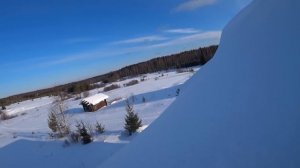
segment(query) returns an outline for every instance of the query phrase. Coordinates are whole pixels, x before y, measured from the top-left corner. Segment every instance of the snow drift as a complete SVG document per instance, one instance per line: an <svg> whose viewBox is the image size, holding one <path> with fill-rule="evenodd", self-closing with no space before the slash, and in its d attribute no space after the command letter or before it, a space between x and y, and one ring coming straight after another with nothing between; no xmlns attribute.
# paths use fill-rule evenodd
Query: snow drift
<svg viewBox="0 0 300 168"><path fill-rule="evenodd" d="M207 168L216 167L230 168L237 167L269 167L276 168L286 167L293 168L300 167L300 89L300 59L299 55L300 23L300 2L295 0L255 0L228 24L223 33L219 49L213 60L211 61L187 83L186 89L161 117L154 122L148 129L100 166L104 168L117 167L147 168L162 167L203 167Z"/></svg>

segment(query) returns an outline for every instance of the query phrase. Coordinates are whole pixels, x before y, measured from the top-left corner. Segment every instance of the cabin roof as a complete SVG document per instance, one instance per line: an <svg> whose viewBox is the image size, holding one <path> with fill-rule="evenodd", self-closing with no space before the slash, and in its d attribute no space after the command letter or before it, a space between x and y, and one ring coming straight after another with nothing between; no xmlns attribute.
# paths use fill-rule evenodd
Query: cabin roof
<svg viewBox="0 0 300 168"><path fill-rule="evenodd" d="M83 99L81 102L84 103L95 105L108 98L110 96L104 95L106 94L98 93L100 94L96 94L92 96L90 96L88 97Z"/></svg>

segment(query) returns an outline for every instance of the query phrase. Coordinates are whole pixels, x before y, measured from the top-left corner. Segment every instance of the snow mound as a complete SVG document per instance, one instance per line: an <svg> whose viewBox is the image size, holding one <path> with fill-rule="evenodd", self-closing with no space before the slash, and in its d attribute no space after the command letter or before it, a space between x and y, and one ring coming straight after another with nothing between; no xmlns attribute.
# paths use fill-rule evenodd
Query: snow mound
<svg viewBox="0 0 300 168"><path fill-rule="evenodd" d="M133 168L176 167L203 167L208 168L217 167L228 168L253 167L258 168L265 167L280 168L284 167L295 168L300 167L300 106L299 102L300 98L300 59L299 55L300 23L300 1L292 0L255 0L228 24L223 33L219 49L213 60L211 61L187 83L186 89L166 111L150 126L139 136L100 166L104 168L129 167Z"/></svg>

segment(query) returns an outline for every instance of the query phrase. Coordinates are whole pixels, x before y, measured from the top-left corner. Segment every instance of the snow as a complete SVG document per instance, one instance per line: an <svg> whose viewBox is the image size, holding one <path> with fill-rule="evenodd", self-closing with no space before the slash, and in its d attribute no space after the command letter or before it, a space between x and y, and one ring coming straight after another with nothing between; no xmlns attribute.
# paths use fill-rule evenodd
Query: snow
<svg viewBox="0 0 300 168"><path fill-rule="evenodd" d="M299 18L300 2L295 0L255 0L235 17L226 27L222 35L220 46L215 57L185 84L185 90L168 109L143 132L98 167L102 168L137 167L149 168L160 167L167 168L180 167L211 168L215 167L230 168L250 167L261 168L265 167L280 168L284 167L295 168L300 167L300 121L299 103L300 97L300 83L299 74L300 70L299 43L300 35Z"/></svg>
<svg viewBox="0 0 300 168"><path fill-rule="evenodd" d="M96 136L93 143L86 145L79 144L67 146L61 141L48 139L47 115L53 98L46 98L31 100L8 106L8 111L18 117L0 122L0 157L1 167L7 168L22 167L62 167L66 168L81 167L89 167L112 168L125 167L138 168L170 167L209 168L216 167L229 168L252 167L259 168L266 167L279 168L283 167L294 168L300 167L300 122L299 104L300 96L300 62L298 42L300 38L299 16L300 2L293 0L255 0L228 24L223 32L220 45L215 57L188 81L192 74L188 73L178 74L174 72L147 74L146 81L135 85L105 92L109 97L110 105L94 113L84 113L79 104L80 100L69 99L66 103L69 108L67 114L73 123L79 120L91 122L99 121L105 125L106 131L103 135ZM123 129L125 113L124 100L135 94L134 108L144 122L140 132L130 137L124 135ZM114 83L122 86L137 77ZM90 91L91 95L103 92L103 88ZM176 96L176 89L180 89L180 95ZM146 98L146 102L142 102L142 98Z"/></svg>
<svg viewBox="0 0 300 168"><path fill-rule="evenodd" d="M90 104L95 105L108 98L109 96L106 95L102 93L99 93L92 96L90 96L88 97L83 99L82 102L86 102Z"/></svg>
<svg viewBox="0 0 300 168"><path fill-rule="evenodd" d="M42 98L30 100L25 101L21 102L11 105L9 109L6 110L7 114L12 115L17 114L24 111L36 109L38 107L50 104L53 100L53 98L45 97Z"/></svg>
<svg viewBox="0 0 300 168"><path fill-rule="evenodd" d="M88 145L72 144L66 147L63 140L54 140L49 138L50 129L48 128L47 121L48 116L52 103L56 99L53 97L45 97L21 102L7 106L7 112L11 115L16 115L16 117L5 121L0 121L0 154L1 168L28 167L59 167L67 168L80 167L95 167L132 141L145 129L164 112L167 107L173 103L175 99L181 95L176 96L176 90L179 89L184 93L185 88L183 84L194 74L189 72L183 73L177 73L174 71L164 72L146 74L145 81L132 86L124 87L122 85L132 80L140 80L140 77L130 78L126 80L112 83L110 84L118 84L122 87L108 92L103 92L103 88L101 88L90 91L90 95L104 94L108 96L108 102L115 102L93 113L86 113L80 104L81 100L77 100L73 98L66 100L65 104L68 108L66 115L74 129L76 122L81 120L94 124L98 121L105 126L105 133L99 135L95 135L94 142ZM134 136L129 137L124 132L124 119L126 114L125 105L125 99L134 95L134 109L141 119L143 125ZM195 67L196 72L199 68Z"/></svg>
<svg viewBox="0 0 300 168"><path fill-rule="evenodd" d="M20 140L15 143L4 147L0 149L1 161L1 168L22 167L27 168L31 167L44 168L81 168L88 167L86 168L95 167L108 158L116 151L122 148L125 144L119 144L105 143L95 142L88 145L74 145L62 147L61 142L49 141L45 142L39 141Z"/></svg>

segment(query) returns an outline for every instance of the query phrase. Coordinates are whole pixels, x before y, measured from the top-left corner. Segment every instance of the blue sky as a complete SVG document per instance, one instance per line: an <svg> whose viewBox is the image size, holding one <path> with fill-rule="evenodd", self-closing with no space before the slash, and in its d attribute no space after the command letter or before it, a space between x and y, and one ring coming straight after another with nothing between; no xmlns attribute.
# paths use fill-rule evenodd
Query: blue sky
<svg viewBox="0 0 300 168"><path fill-rule="evenodd" d="M90 77L114 70L127 65L159 56L218 43L223 28L234 15L251 0L121 0L17 0L10 0L8 1L0 1L0 45L1 65L0 98L19 93L53 86Z"/></svg>

